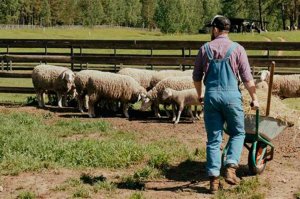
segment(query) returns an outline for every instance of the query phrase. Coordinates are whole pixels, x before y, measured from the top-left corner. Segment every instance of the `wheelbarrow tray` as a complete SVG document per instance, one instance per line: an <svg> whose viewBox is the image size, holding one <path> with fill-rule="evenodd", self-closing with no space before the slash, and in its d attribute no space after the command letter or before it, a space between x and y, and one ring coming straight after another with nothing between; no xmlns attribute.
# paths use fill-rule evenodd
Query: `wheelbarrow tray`
<svg viewBox="0 0 300 199"><path fill-rule="evenodd" d="M272 117L263 116L259 116L258 129L258 131L259 135L269 141L273 140L276 137L287 127L285 123L279 120ZM245 120L246 142L251 142L255 141L256 137L256 117L257 116L249 114L245 116Z"/></svg>

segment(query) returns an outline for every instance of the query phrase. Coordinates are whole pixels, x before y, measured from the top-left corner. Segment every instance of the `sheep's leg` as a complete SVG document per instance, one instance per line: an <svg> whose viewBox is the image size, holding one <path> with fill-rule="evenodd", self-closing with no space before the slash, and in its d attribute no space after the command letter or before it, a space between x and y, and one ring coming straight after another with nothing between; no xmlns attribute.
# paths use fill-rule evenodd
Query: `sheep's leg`
<svg viewBox="0 0 300 199"><path fill-rule="evenodd" d="M123 112L125 117L128 118L129 118L128 110L129 106L129 103L128 102L124 102L123 105Z"/></svg>
<svg viewBox="0 0 300 199"><path fill-rule="evenodd" d="M173 102L172 107L172 111L173 115L172 122L175 122L176 120L176 116L175 105Z"/></svg>
<svg viewBox="0 0 300 199"><path fill-rule="evenodd" d="M161 118L161 115L159 113L159 104L155 103L154 106L155 115L157 118Z"/></svg>
<svg viewBox="0 0 300 199"><path fill-rule="evenodd" d="M198 106L196 104L195 106L195 115L198 120L200 120L200 117L197 110ZM200 111L200 113L201 113L201 112Z"/></svg>
<svg viewBox="0 0 300 199"><path fill-rule="evenodd" d="M164 109L168 118L170 118L170 114L168 110L167 111L167 106L168 105L164 104Z"/></svg>
<svg viewBox="0 0 300 199"><path fill-rule="evenodd" d="M64 107L67 107L68 106L67 101L67 94L63 94L62 97L62 103Z"/></svg>
<svg viewBox="0 0 300 199"><path fill-rule="evenodd" d="M94 105L96 101L96 99L94 95L91 95L89 98L89 103L88 101L89 105L88 114L90 118L96 117L95 116L95 112Z"/></svg>
<svg viewBox="0 0 300 199"><path fill-rule="evenodd" d="M84 95L84 105L87 110L89 109L89 102L88 104L89 100L89 97L86 95Z"/></svg>
<svg viewBox="0 0 300 199"><path fill-rule="evenodd" d="M38 105L39 107L43 107L44 106L43 103L43 92L38 92L37 95Z"/></svg>
<svg viewBox="0 0 300 199"><path fill-rule="evenodd" d="M193 122L195 122L195 118L192 111L192 107L190 106L188 106L188 110Z"/></svg>
<svg viewBox="0 0 300 199"><path fill-rule="evenodd" d="M58 105L61 109L62 107L62 94L61 93L57 93L58 101Z"/></svg>
<svg viewBox="0 0 300 199"><path fill-rule="evenodd" d="M83 100L84 96L82 95L78 95L77 102L78 100L78 108L81 113L85 112L83 110L83 104L84 98Z"/></svg>
<svg viewBox="0 0 300 199"><path fill-rule="evenodd" d="M180 119L181 114L184 108L183 104L182 106L181 104L179 107L177 119L174 124L178 124L178 123Z"/></svg>

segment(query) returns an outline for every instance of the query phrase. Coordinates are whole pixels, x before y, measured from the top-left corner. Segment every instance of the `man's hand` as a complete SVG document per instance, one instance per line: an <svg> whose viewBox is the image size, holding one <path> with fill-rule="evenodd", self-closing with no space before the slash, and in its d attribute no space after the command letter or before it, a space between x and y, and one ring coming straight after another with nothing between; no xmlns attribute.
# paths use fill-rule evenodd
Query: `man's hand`
<svg viewBox="0 0 300 199"><path fill-rule="evenodd" d="M259 109L259 102L256 100L255 100L251 102L250 105L252 110L256 110Z"/></svg>

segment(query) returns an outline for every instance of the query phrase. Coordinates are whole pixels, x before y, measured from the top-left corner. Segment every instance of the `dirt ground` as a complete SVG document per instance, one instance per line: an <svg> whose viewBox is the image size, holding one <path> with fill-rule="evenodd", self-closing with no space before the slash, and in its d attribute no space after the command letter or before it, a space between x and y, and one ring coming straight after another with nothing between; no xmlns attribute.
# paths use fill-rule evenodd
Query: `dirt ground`
<svg viewBox="0 0 300 199"><path fill-rule="evenodd" d="M288 128L272 141L275 146L275 155L273 160L267 163L267 167L263 174L258 177L265 185L261 188L265 194L266 198L294 198L293 194L300 192L300 131L297 126ZM207 193L209 185L208 180L205 174L205 162L197 162L183 162L176 165L168 172L165 178L154 181L147 181L143 193L144 198L210 198L213 196ZM202 120L195 123L185 120L175 126L166 119L158 120L151 117L146 119L137 117L129 120L121 117L105 117L100 119L102 119L111 123L114 128L127 131L135 132L141 141L148 140L167 139L173 137L180 139L185 144L195 149L200 143L204 148L206 140L206 135ZM64 183L64 181L72 177L79 179L81 174L86 171L79 170L58 169L56 170L46 170L38 172L28 172L22 173L16 176L1 176L1 185L4 189L0 193L0 198L15 198L21 190L29 190L37 194L39 198L68 198L71 194L66 192L53 190L56 186ZM32 113L44 113L52 112L54 116L54 120L66 119L79 114L74 111L73 112L63 111L57 112L57 109L40 110L33 107L8 107L0 106L0 111L22 111ZM112 169L95 169L88 171L95 176L104 176L112 181L117 179L124 174L133 172L134 168L116 170ZM93 198L128 198L136 191L127 189L117 189L114 193L107 195L107 193L100 193L93 195ZM243 178L249 178L247 166L246 167L248 151L244 147L240 168L238 172L239 176ZM91 120L84 115L80 120ZM99 118L95 118L92 120L98 120Z"/></svg>

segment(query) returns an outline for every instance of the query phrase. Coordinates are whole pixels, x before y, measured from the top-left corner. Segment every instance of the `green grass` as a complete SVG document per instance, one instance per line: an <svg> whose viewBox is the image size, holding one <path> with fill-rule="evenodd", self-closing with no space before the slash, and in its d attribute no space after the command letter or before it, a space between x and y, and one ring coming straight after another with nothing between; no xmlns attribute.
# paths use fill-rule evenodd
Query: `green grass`
<svg viewBox="0 0 300 199"><path fill-rule="evenodd" d="M24 191L20 193L19 194L17 197L17 199L35 199L36 197L37 196L33 193L28 191Z"/></svg>
<svg viewBox="0 0 300 199"><path fill-rule="evenodd" d="M83 122L75 118L57 122L48 125L51 115L33 115L25 113L0 113L0 168L2 174L17 174L24 171L35 171L44 168L54 168L58 167L75 168L97 167L102 168L125 168L129 166L147 162L154 167L160 168L173 162L193 156L193 152L188 150L186 146L180 143L180 140L171 139L166 141L156 141L146 144L141 143L136 138L134 133L113 130L109 124L100 120ZM75 139L64 139L76 134L84 136ZM92 139L83 135L93 134ZM178 146L174 149L174 145Z"/></svg>
<svg viewBox="0 0 300 199"><path fill-rule="evenodd" d="M88 39L95 40L93 39L114 40L200 40L207 41L211 38L209 34L163 34L158 31L150 31L138 29L122 28L63 28L38 28L34 29L11 29L13 30L5 29L0 29L0 38L27 39ZM288 41L300 41L299 35L299 31L289 31L287 32L271 32L259 34L257 33L247 33L245 34L231 33L230 36L233 40L240 41L265 41L265 36L273 40L278 40L278 36L282 37Z"/></svg>
<svg viewBox="0 0 300 199"><path fill-rule="evenodd" d="M300 199L300 189L299 191L295 193L295 197L296 199Z"/></svg>
<svg viewBox="0 0 300 199"><path fill-rule="evenodd" d="M288 99L284 99L283 102L285 104L290 108L292 109L299 110L300 112L300 102L299 98L286 98Z"/></svg>
<svg viewBox="0 0 300 199"><path fill-rule="evenodd" d="M234 199L241 199L239 198L248 199L263 199L265 198L265 194L261 193L259 189L261 185L262 186L263 186L258 177L254 177L247 180L242 180L240 184L234 188L232 189L227 189L218 191L214 198L217 199L225 199L229 198Z"/></svg>

